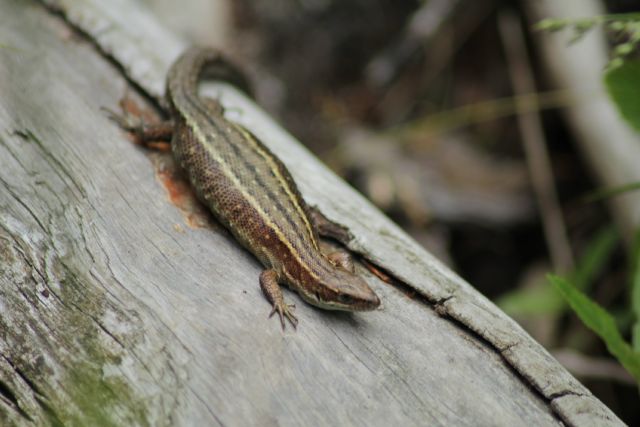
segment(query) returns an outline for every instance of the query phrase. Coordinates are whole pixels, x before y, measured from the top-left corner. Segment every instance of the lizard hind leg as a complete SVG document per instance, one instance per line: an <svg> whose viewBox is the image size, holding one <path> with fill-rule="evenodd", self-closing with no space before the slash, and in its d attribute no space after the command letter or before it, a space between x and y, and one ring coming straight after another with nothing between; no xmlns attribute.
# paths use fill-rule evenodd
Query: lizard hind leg
<svg viewBox="0 0 640 427"><path fill-rule="evenodd" d="M280 287L277 281L277 272L274 270L266 270L261 273L259 280L261 288L268 301L272 304L273 308L269 316L270 318L277 312L280 319L283 331L285 328L285 316L295 329L298 323L298 319L293 312L295 308L295 304L286 304Z"/></svg>
<svg viewBox="0 0 640 427"><path fill-rule="evenodd" d="M151 123L147 123L140 117L128 112L123 114L119 114L103 107L109 118L124 130L131 133L135 138L136 144L142 145L148 148L156 149L162 151L168 151L170 148L170 144L174 131L174 125L173 121L169 120L161 122Z"/></svg>
<svg viewBox="0 0 640 427"><path fill-rule="evenodd" d="M313 226L320 236L334 239L345 245L352 239L352 235L347 228L328 219L317 207L309 206L308 209L308 214Z"/></svg>
<svg viewBox="0 0 640 427"><path fill-rule="evenodd" d="M222 105L218 100L207 97L202 97L201 100L211 112L211 114L220 114L220 115L224 114L225 109Z"/></svg>

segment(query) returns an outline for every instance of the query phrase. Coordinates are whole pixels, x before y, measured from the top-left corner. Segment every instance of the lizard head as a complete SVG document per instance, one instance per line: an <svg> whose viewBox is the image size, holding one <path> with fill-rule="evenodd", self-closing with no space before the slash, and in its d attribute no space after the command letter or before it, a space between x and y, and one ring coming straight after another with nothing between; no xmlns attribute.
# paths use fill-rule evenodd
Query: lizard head
<svg viewBox="0 0 640 427"><path fill-rule="evenodd" d="M313 289L308 292L302 292L303 298L313 305L317 306L324 309L350 311L366 311L376 309L380 304L380 300L363 278L341 267L331 265L330 274L322 274Z"/></svg>

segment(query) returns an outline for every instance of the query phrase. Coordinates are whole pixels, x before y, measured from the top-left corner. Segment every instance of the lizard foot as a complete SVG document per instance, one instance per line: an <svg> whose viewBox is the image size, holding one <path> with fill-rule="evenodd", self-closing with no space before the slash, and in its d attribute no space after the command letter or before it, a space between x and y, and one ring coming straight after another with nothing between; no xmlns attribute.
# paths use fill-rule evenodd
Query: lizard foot
<svg viewBox="0 0 640 427"><path fill-rule="evenodd" d="M295 304L287 304L283 302L280 304L273 304L273 309L269 315L269 319L277 312L279 316L281 323L283 331L285 330L285 322L284 318L286 317L294 328L295 329L297 328L298 320L294 314Z"/></svg>

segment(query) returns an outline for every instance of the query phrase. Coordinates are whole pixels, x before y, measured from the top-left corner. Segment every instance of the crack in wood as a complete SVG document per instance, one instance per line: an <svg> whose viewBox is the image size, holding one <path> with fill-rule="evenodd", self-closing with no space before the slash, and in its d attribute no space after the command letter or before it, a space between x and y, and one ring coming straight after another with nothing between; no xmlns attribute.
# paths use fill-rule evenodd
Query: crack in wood
<svg viewBox="0 0 640 427"><path fill-rule="evenodd" d="M440 316L456 325L459 329L463 331L483 346L498 355L509 370L526 385L528 389L546 403L552 411L554 416L559 420L563 419L562 414L557 411L551 403L555 397L554 395L547 396L532 383L528 377L522 372L505 356L505 352L517 345L519 343L512 343L503 348L492 342L483 335L481 331L477 331L471 326L456 317L447 307L446 303L454 299L456 295L451 295L438 299L433 299L418 289L396 277L392 272L371 260L366 258L366 254L357 254L359 261L365 265L371 265L377 270L383 273L388 279L383 281L385 283L406 295L410 298L431 308ZM568 394L568 391L562 393Z"/></svg>
<svg viewBox="0 0 640 427"><path fill-rule="evenodd" d="M20 405L16 396L11 389L9 385L0 379L0 397L4 400L6 404L14 410L23 418L31 422L35 421Z"/></svg>

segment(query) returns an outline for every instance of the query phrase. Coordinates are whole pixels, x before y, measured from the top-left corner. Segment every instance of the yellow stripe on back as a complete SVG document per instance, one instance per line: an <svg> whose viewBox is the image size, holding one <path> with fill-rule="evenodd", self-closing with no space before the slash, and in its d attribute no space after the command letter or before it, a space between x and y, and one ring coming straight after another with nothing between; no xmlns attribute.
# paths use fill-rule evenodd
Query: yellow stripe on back
<svg viewBox="0 0 640 427"><path fill-rule="evenodd" d="M249 203L258 213L267 226L275 232L280 242L286 246L292 255L305 270L313 277L319 281L318 276L302 258L300 254L286 237L282 229L274 222L269 217L260 204L251 193L247 192L230 166L217 152L211 144L207 142L207 138L205 134L198 125L197 121L190 115L182 115L189 127L194 133L197 139L220 166L225 176L232 181L235 187ZM282 185L293 202L304 221L307 229L310 233L314 247L318 247L313 236L312 230L304 211L297 201L288 185ZM280 182L284 182L284 178L275 167L274 173ZM243 136L250 135L247 131L241 131ZM254 147L259 154L261 151L257 149L258 145ZM253 138L245 138L245 139L253 141ZM267 154L266 159L272 158ZM269 164L273 169L273 164Z"/></svg>
<svg viewBox="0 0 640 427"><path fill-rule="evenodd" d="M252 142L252 148L266 160L270 168L284 189L289 199L293 204L298 214L299 218L303 221L311 241L315 249L319 250L318 244L315 238L314 233L306 212L299 202L299 197L291 187L289 182L282 174L278 162L271 153L266 150L253 134L249 132L241 126L233 123L234 127L244 135L246 140Z"/></svg>

